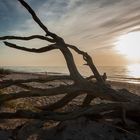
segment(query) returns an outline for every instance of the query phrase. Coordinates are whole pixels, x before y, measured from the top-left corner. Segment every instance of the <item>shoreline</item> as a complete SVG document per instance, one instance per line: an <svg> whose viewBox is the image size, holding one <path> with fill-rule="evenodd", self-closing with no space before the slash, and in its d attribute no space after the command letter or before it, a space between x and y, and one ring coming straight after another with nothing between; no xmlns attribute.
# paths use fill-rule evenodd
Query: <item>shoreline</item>
<svg viewBox="0 0 140 140"><path fill-rule="evenodd" d="M26 129L30 131L35 128L35 134L37 134L44 140L48 137L52 138L55 134L53 132L57 131L58 129L62 127L67 126L67 129L62 130L62 133L67 135L70 132L74 132L72 133L79 138L79 134L83 136L85 131L85 135L89 133L89 132L93 133L93 134L92 138L96 136L98 133L100 136L101 132L105 137L109 137L112 131L112 135L118 136L120 135L119 131L118 134L115 127L110 127L109 123L111 124L111 122L102 123L102 122L96 123L98 122L82 117L76 119L59 122L51 121L43 122L43 128L37 127L37 126L41 124L42 126L42 121L36 120L32 121L27 119L16 119L6 120L6 119L1 123L0 124L1 133L5 132L6 133L2 136L4 137L13 136L13 132L19 133L23 133L26 137L26 133L24 133L24 131L26 132ZM14 112L19 109L27 109L32 110L36 109L36 106L45 106L55 102L62 98L65 95L56 95L58 96L44 97L38 97L32 98L18 99L15 101L11 101L0 108L0 112ZM12 72L1 79L5 80L13 80L39 78L46 76L45 78L47 78L47 76L53 76L53 75L36 73ZM61 109L62 112L68 111L72 111L80 109L82 103L84 98L85 98L86 94L82 94L84 95L79 96L74 99L68 104ZM120 88L124 88L126 87L134 91L134 89L138 89L138 91L140 91L140 85L131 84L114 81L106 81L113 87L117 89ZM42 88L46 87L50 88L50 84L52 86L59 86L63 84L67 84L63 81L57 80L59 81L55 81L41 84L40 83L32 82L28 84L32 86ZM2 93L9 93L18 92L24 89L14 85L13 86L6 88L4 92ZM92 101L91 104L99 104L101 101L97 98ZM18 130L18 129L21 125L23 127L22 128ZM139 131L137 129L136 134L139 134ZM61 131L59 131L58 134L61 134ZM70 133L70 137L72 137L71 133ZM81 127L82 129L82 135L81 132ZM137 85L139 88L136 88ZM128 135L130 138L130 133L129 135ZM90 135L87 136L91 137ZM58 135L57 138L55 139L58 139ZM82 125L85 124L85 126Z"/></svg>
<svg viewBox="0 0 140 140"><path fill-rule="evenodd" d="M126 66L116 66L118 67L112 66L97 66L98 70L101 75L105 72L107 75L108 80L112 81L123 82L129 83L140 84L140 76L137 71L137 73L135 73L135 69L133 73L132 72L132 71L128 69L126 69ZM63 74L65 75L69 75L69 72L66 66L0 66L0 68L7 70L10 70L15 72L22 73L42 74L47 73L49 75L59 75ZM83 66L77 66L78 70L83 77L87 77L94 74L89 69Z"/></svg>
<svg viewBox="0 0 140 140"><path fill-rule="evenodd" d="M13 80L26 79L30 79L34 78L32 79L36 78L34 79L41 78L47 78L49 76L58 76L67 75L63 73L56 73L50 72L44 73L46 72L39 73L23 72L19 72L13 71L12 73L12 71L8 74L4 75L4 77L2 78L0 78L0 82L2 82L2 80ZM126 89L135 94L140 95L140 84L136 83L132 83L120 81L108 80L108 79L106 80L108 84L110 84L113 88L117 90L118 89ZM39 86L40 86L43 87L39 84L34 83L34 85ZM55 82L56 83L52 83L55 85L59 85L59 84ZM59 81L59 83L63 84L62 83L62 82Z"/></svg>
<svg viewBox="0 0 140 140"><path fill-rule="evenodd" d="M135 94L140 95L140 84L132 83L125 82L115 81L106 81L115 89L126 89Z"/></svg>

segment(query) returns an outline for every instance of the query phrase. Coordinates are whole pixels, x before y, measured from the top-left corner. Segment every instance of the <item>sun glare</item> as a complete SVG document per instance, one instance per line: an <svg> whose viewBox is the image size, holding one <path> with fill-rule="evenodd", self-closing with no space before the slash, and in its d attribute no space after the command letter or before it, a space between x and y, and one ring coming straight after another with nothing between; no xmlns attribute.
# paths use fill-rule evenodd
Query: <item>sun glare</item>
<svg viewBox="0 0 140 140"><path fill-rule="evenodd" d="M133 32L129 33L120 37L116 43L116 49L118 52L126 57L131 60L140 60L140 32Z"/></svg>
<svg viewBox="0 0 140 140"><path fill-rule="evenodd" d="M132 65L128 65L127 68L128 71L127 75L129 75L131 77L136 78L140 78L140 64L130 64Z"/></svg>

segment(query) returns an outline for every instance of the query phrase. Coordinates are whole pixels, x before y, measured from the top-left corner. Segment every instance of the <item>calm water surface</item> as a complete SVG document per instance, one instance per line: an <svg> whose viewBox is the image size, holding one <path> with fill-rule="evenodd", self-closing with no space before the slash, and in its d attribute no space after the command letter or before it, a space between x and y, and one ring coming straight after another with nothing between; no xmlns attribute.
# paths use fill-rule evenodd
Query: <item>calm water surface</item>
<svg viewBox="0 0 140 140"><path fill-rule="evenodd" d="M132 83L140 84L140 64L132 64L134 65L122 66L98 66L97 68L102 76L105 71L107 75L109 80L116 81ZM61 74L59 73L69 74L68 69L65 67L56 67L40 66L28 66L30 67L24 66L20 67L12 66L7 66L3 68L10 69L15 71L28 72L33 72L37 73L52 72L54 74ZM87 66L82 66L78 68L81 74L85 76L89 76L93 74Z"/></svg>

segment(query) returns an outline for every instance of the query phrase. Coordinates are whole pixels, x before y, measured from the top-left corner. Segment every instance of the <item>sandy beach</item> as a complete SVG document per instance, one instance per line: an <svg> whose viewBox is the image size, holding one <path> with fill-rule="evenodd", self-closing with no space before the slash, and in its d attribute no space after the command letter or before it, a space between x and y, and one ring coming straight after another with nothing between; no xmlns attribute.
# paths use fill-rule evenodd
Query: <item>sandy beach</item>
<svg viewBox="0 0 140 140"><path fill-rule="evenodd" d="M1 129L0 133L3 137L7 137L13 135L21 125L26 124L18 133L18 135L22 135L23 139L24 140L27 138L25 132L28 131L28 135L33 133L34 132L39 135L40 138L36 139L36 136L33 135L29 140L45 140L46 138L47 137L54 140L58 138L62 139L62 135L66 137L66 139L68 138L76 140L79 138L80 140L82 139L80 135L81 129L83 134L87 135L87 137L92 138L91 134L88 133L93 133L94 138L95 137L95 133L99 132L100 128L101 129L102 125L97 123L97 122L92 121L88 121L88 124L86 118L82 117L77 120L69 121L67 121L63 124L52 121L43 122L38 120L34 121L33 120L29 122L27 119L0 120L0 129ZM35 106L41 106L48 105L57 101L63 97L65 95L56 95L58 96L45 97L27 98L21 99L17 99L15 103L15 101L11 101L1 106L0 111L0 112L7 111L12 112L10 111L15 111L18 109L29 109L33 110L36 109ZM43 74L27 73L17 73L15 72L4 76L1 80L1 81L6 80L33 79L42 78L46 78L50 75ZM126 88L127 89L134 93L139 95L140 87L140 85L112 81L108 81L108 82L113 88L118 89ZM31 82L27 85L30 85L34 87L42 88L42 89L47 87L48 88L57 87L61 85L65 85L67 83L71 84L73 82L71 81L59 81L55 81L46 83L41 83ZM80 104L81 105L83 100L86 95L84 94L79 96L74 99L67 105L60 110L63 111L70 111L75 110L81 108ZM118 135L118 137L123 137L118 133L116 134L115 130L111 126L107 126L102 132L102 136L107 138L107 137L111 139L112 135ZM1 92L5 94L16 93L21 91L26 90L20 87L14 85L7 88L1 90ZM95 104L100 103L100 99L96 98L98 99L93 100L91 104ZM61 131L57 137L52 135L54 135L55 131L58 131L59 128ZM92 126L96 126L99 130L93 129L94 127ZM111 131L111 134L109 135L106 131ZM67 129L64 129L65 126L68 126ZM30 126L30 130L28 130L29 128ZM99 136L96 137L100 137L100 135ZM74 124L72 125L69 124ZM41 128L43 127L44 129ZM77 130L75 129L78 128ZM91 131L88 130L90 129ZM69 133L74 133L72 134Z"/></svg>
<svg viewBox="0 0 140 140"><path fill-rule="evenodd" d="M1 0L0 3L0 58L0 140L94 140L140 140L140 47L140 29L139 25L140 11L140 0L135 1L131 0L95 0L60 0L15 0L11 1L5 0Z"/></svg>

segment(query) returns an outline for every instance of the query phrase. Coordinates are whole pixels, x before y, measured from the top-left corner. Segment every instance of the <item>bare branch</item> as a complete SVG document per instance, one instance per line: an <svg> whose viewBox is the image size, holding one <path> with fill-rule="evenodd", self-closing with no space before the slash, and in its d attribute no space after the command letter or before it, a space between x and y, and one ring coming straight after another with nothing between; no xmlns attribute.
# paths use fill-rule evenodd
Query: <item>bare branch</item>
<svg viewBox="0 0 140 140"><path fill-rule="evenodd" d="M121 92L119 90L119 92L110 88L103 89L99 87L97 86L99 85L93 85L87 84L80 86L82 85L77 85L73 84L75 85L62 86L54 88L44 89L39 89L41 90L36 89L31 91L25 91L17 93L3 94L0 95L0 104L1 104L7 101L20 98L31 97L51 96L63 94L68 93L66 94L71 94L75 92L79 93L80 92L90 94L94 96L92 97L99 97L103 99L107 99L107 100L123 102L136 101L140 101L140 97L131 93L127 91Z"/></svg>
<svg viewBox="0 0 140 140"><path fill-rule="evenodd" d="M73 92L75 93L68 94L63 97L63 98L56 102L50 105L46 106L36 107L42 110L55 110L61 108L67 104L73 99L79 95L81 93L79 92Z"/></svg>
<svg viewBox="0 0 140 140"><path fill-rule="evenodd" d="M75 85L63 86L62 85L60 86L55 88L43 89L39 89L41 90L36 89L31 91L22 91L18 93L2 94L0 94L0 104L2 104L7 101L15 99L30 97L36 97L47 96L51 96L63 94L67 93L68 94L72 93L77 91L77 92L81 91L81 89Z"/></svg>
<svg viewBox="0 0 140 140"><path fill-rule="evenodd" d="M14 39L19 40L25 40L26 41L34 39L39 39L48 41L52 43L54 43L56 42L52 39L45 36L39 35L34 35L26 37L14 36L4 36L0 37L0 40L5 40L9 39L10 40Z"/></svg>
<svg viewBox="0 0 140 140"><path fill-rule="evenodd" d="M70 94L75 92L79 93L80 92L90 94L94 97L99 97L103 99L107 99L107 100L123 102L134 101L140 101L140 97L131 93L127 91L117 91L112 89L108 87L101 89L103 88L95 84L86 83L84 86L84 83L81 87L81 85L76 85L62 86L55 88L49 89L35 90L26 92L14 93L8 94L4 94L0 95L0 103L2 103L6 101L21 98L30 97L47 96L51 96L61 94L68 93Z"/></svg>
<svg viewBox="0 0 140 140"><path fill-rule="evenodd" d="M95 77L98 82L99 85L103 86L105 83L103 79L100 75L96 67L93 63L92 58L85 52L80 50L75 46L67 44L67 46L75 51L79 54L83 55L83 59L86 61L88 66L89 66L93 73Z"/></svg>
<svg viewBox="0 0 140 140"><path fill-rule="evenodd" d="M41 53L49 51L56 49L58 49L56 44L52 44L38 49L32 48L32 49L24 47L19 46L15 44L4 41L4 43L6 46L20 50L27 51L28 52Z"/></svg>
<svg viewBox="0 0 140 140"><path fill-rule="evenodd" d="M30 6L23 0L18 0L28 11L31 15L34 20L45 32L47 36L51 36L54 40L57 36L57 35L49 31L48 29L41 21L37 16L36 14Z"/></svg>
<svg viewBox="0 0 140 140"><path fill-rule="evenodd" d="M92 113L92 117L94 118L94 112L93 110L93 114L90 109L90 111L87 109L87 111L84 107L84 109L74 112L66 113L57 113L48 111L44 112L39 112L39 113L28 110L19 110L13 113L9 112L6 112L0 113L0 119L12 119L19 118L34 119L47 120L62 121L73 119L77 118L83 115L88 115L90 113L90 114Z"/></svg>
<svg viewBox="0 0 140 140"><path fill-rule="evenodd" d="M68 80L72 80L70 76L64 75L65 76L61 75L63 76L59 75L61 76L47 76L47 78L42 78L44 77L38 78L28 79L14 80L4 80L0 82L0 89L2 89L13 85L17 85L23 83L36 82L40 83L44 83L56 80L63 80L67 79Z"/></svg>
<svg viewBox="0 0 140 140"><path fill-rule="evenodd" d="M102 77L93 62L91 56L87 53L79 49L75 46L65 43L64 39L54 33L49 31L48 29L37 16L33 9L27 4L25 0L18 0L27 10L31 15L33 19L41 28L46 34L46 36L38 35L34 35L25 37L15 36L6 36L0 37L0 40L10 40L14 39L19 40L24 40L26 41L34 39L39 39L54 43L44 47L38 49L34 48L28 48L24 47L5 41L4 44L9 47L29 52L40 53L47 52L55 49L59 49L63 55L66 61L70 74L70 76L45 76L45 78L39 77L36 79L18 80L12 81L14 80L8 80L0 81L0 89L15 85L28 90L29 91L21 91L17 93L0 94L0 105L8 101L22 98L31 97L39 97L46 96L44 97L59 95L63 94L64 96L59 100L52 104L47 105L49 106L36 107L43 110L35 112L27 110L20 110L13 113L11 112L0 112L0 119L8 119L23 118L34 119L49 120L62 121L76 118L82 116L98 119L105 117L108 118L122 118L122 113L125 122L126 117L128 117L136 122L140 122L139 120L140 116L140 96L134 94L126 90L116 90L112 89L110 85L107 85L105 81L107 77L105 73ZM85 94L86 92L87 96L83 100L83 108L75 111L62 113L58 112L46 111L47 110L53 110L58 109L64 106L69 102L79 95ZM87 64L93 73L95 75L90 77L85 78L80 74L74 61L73 56L70 49L72 49L79 54L83 56L83 59L85 62ZM61 80L64 79L71 80L69 85L62 85L58 87L54 86L55 87L46 87L46 89L39 88L32 83L28 84L29 82L33 82L44 83L55 80ZM92 106L89 105L93 99L98 97L101 99L109 100L113 102L113 103L100 104ZM93 82L92 78L97 78Z"/></svg>
<svg viewBox="0 0 140 140"><path fill-rule="evenodd" d="M62 40L62 44L58 41L59 42L58 44L54 44L38 49L32 49L19 46L18 46L15 44L7 42L4 42L6 46L7 45L9 47L17 49L26 51L30 52L39 53L46 52L54 49L58 49L58 47L64 56L66 60L68 68L70 72L70 74L72 77L76 82L80 81L81 82L85 82L85 80L78 71L74 61L73 57L71 53L63 41Z"/></svg>
<svg viewBox="0 0 140 140"><path fill-rule="evenodd" d="M26 84L17 84L17 86L23 88L27 90L41 90L41 88L34 87Z"/></svg>
<svg viewBox="0 0 140 140"><path fill-rule="evenodd" d="M92 95L87 94L83 102L82 106L89 106L91 102L95 97Z"/></svg>
<svg viewBox="0 0 140 140"><path fill-rule="evenodd" d="M133 115L134 119L133 117L134 120L136 116L137 119L139 119L140 115L139 113L132 114L131 110L132 111L139 112L140 110L139 105L140 105L137 101L137 103L106 103L98 104L93 106L87 107L71 112L53 112L49 111L39 112L35 112L27 110L20 110L14 113L5 112L1 113L0 114L0 119L4 118L5 119L23 118L34 119L46 120L63 121L73 119L75 119L81 116L92 116L92 118L100 118L105 115L109 113L107 112L113 111L111 112L116 112L116 117L120 117L121 119L121 107L123 106L125 109L127 113L127 115L126 117L132 118Z"/></svg>
<svg viewBox="0 0 140 140"><path fill-rule="evenodd" d="M77 81L84 81L84 79L80 74L77 69L73 59L73 57L71 53L67 48L66 43L65 45L64 39L49 31L48 29L41 21L37 16L33 9L23 0L18 0L28 11L31 15L34 20L46 33L46 35L52 37L57 44L59 44L60 47L59 48L60 50L63 54L66 60L68 68L70 72L70 74L76 82ZM30 51L32 52L33 50L31 50L23 48L23 50ZM13 48L18 48L15 46L13 46ZM36 50L34 50L35 51L36 53Z"/></svg>

